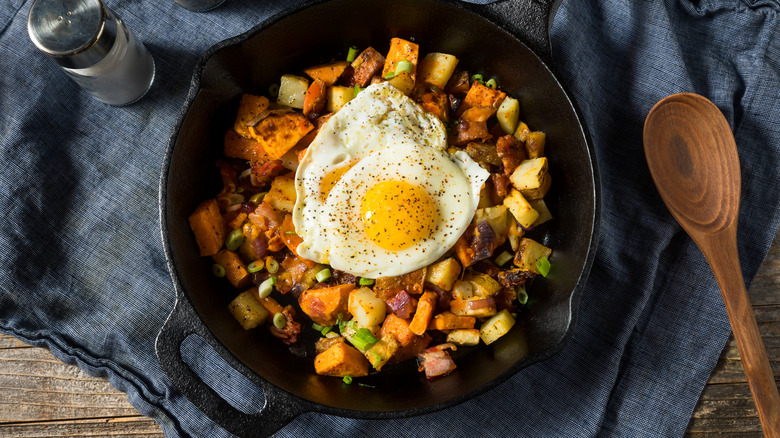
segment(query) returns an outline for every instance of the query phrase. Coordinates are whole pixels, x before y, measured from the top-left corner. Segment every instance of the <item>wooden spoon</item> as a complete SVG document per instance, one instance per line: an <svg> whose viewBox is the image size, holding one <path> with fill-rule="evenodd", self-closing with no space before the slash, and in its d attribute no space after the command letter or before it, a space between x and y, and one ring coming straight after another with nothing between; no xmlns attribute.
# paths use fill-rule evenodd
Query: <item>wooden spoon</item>
<svg viewBox="0 0 780 438"><path fill-rule="evenodd" d="M737 252L736 233L741 186L739 160L733 135L725 118L716 106L704 97L694 94L682 93L665 97L653 107L646 118L643 135L645 154L653 179L664 202L672 214L699 247L713 270L721 292L764 432L766 437L780 437L780 398L770 365L745 287Z"/></svg>

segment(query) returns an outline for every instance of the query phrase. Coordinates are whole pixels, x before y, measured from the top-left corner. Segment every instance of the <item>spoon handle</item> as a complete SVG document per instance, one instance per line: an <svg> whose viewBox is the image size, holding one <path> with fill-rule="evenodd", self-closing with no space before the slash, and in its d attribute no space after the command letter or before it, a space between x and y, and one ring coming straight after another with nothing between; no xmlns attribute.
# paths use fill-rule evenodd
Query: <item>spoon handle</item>
<svg viewBox="0 0 780 438"><path fill-rule="evenodd" d="M780 438L780 397L767 355L746 290L737 254L736 227L729 227L718 233L701 236L705 241L700 245L714 273L721 292L750 388L754 399L765 437Z"/></svg>

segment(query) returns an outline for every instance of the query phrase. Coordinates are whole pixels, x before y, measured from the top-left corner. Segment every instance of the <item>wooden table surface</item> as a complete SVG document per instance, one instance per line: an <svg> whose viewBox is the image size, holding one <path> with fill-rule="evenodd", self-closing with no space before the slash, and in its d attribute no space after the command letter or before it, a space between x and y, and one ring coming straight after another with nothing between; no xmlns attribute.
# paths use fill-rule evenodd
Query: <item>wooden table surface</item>
<svg viewBox="0 0 780 438"><path fill-rule="evenodd" d="M94 436L129 437L164 437L155 421L141 415L129 404L126 395L113 388L107 380L88 376L77 367L62 364L46 349L31 347L9 336L0 335L0 437L32 437L65 436L88 437ZM688 425L687 436L724 434L730 436L761 436L761 429L733 336L726 345ZM780 231L750 290L750 297L776 379L780 379Z"/></svg>

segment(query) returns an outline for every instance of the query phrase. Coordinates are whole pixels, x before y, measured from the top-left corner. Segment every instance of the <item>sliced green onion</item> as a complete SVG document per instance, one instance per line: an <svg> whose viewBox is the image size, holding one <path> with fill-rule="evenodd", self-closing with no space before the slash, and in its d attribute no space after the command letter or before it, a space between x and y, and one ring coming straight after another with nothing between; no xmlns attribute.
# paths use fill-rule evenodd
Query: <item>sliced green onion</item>
<svg viewBox="0 0 780 438"><path fill-rule="evenodd" d="M326 281L330 279L332 275L331 270L327 268L325 268L316 273L315 277L317 281L321 283Z"/></svg>
<svg viewBox="0 0 780 438"><path fill-rule="evenodd" d="M278 271L279 267L278 263L272 256L268 256L265 261L266 269L267 269L269 273L274 274Z"/></svg>
<svg viewBox="0 0 780 438"><path fill-rule="evenodd" d="M362 351L367 350L373 346L378 340L368 329L364 328L360 328L356 330L355 335L351 337L350 342L357 348Z"/></svg>
<svg viewBox="0 0 780 438"><path fill-rule="evenodd" d="M258 288L258 297L261 299L268 297L273 291L273 287L277 282L277 277L270 277L261 283Z"/></svg>
<svg viewBox="0 0 780 438"><path fill-rule="evenodd" d="M497 87L497 83L495 79L491 78L485 84L488 88L492 89L496 89Z"/></svg>
<svg viewBox="0 0 780 438"><path fill-rule="evenodd" d="M211 267L213 275L219 278L225 277L226 273L225 269L222 265L214 263Z"/></svg>
<svg viewBox="0 0 780 438"><path fill-rule="evenodd" d="M412 69L414 65L410 62L406 60L401 60L403 61L400 61L396 64L395 75L398 75L402 73L402 72L411 73Z"/></svg>
<svg viewBox="0 0 780 438"><path fill-rule="evenodd" d="M356 85L355 85L353 89L353 98L358 96L357 95L362 91L362 89L360 86Z"/></svg>
<svg viewBox="0 0 780 438"><path fill-rule="evenodd" d="M349 375L347 375L343 377L343 383L347 384L347 385L351 384L353 380L351 376Z"/></svg>
<svg viewBox="0 0 780 438"><path fill-rule="evenodd" d="M382 357L377 353L374 351L368 350L369 361L374 368L376 368L378 364L382 361Z"/></svg>
<svg viewBox="0 0 780 438"><path fill-rule="evenodd" d="M244 236L240 228L232 231L228 236L225 244L227 248L232 251L236 250L243 244L244 240Z"/></svg>
<svg viewBox="0 0 780 438"><path fill-rule="evenodd" d="M346 61L351 63L355 60L358 54L358 48L355 46L351 46L348 51Z"/></svg>
<svg viewBox="0 0 780 438"><path fill-rule="evenodd" d="M251 197L250 196L249 202L251 202L257 205L259 205L262 201L267 192L261 192L257 193Z"/></svg>
<svg viewBox="0 0 780 438"><path fill-rule="evenodd" d="M273 83L275 84L270 85L268 90L269 94L269 96L275 99L277 98L279 91L279 84Z"/></svg>
<svg viewBox="0 0 780 438"><path fill-rule="evenodd" d="M281 329L285 327L287 320L284 314L280 312L277 313L273 315L273 324L276 328Z"/></svg>
<svg viewBox="0 0 780 438"><path fill-rule="evenodd" d="M389 72L382 77L386 80L388 80L393 79L396 75L393 71Z"/></svg>
<svg viewBox="0 0 780 438"><path fill-rule="evenodd" d="M359 386L369 388L376 388L375 386L363 383L358 383Z"/></svg>
<svg viewBox="0 0 780 438"><path fill-rule="evenodd" d="M324 336L328 335L332 330L332 326L326 326L320 330L321 334Z"/></svg>
<svg viewBox="0 0 780 438"><path fill-rule="evenodd" d="M470 81L471 82L477 81L483 84L484 84L484 80L482 75L480 74L475 74L471 76Z"/></svg>
<svg viewBox="0 0 780 438"><path fill-rule="evenodd" d="M513 257L509 252L505 251L503 251L497 258L496 256L495 262L498 266L502 266L506 264L508 262L513 259Z"/></svg>
<svg viewBox="0 0 780 438"><path fill-rule="evenodd" d="M521 285L517 287L516 291L517 295L517 299L520 305L522 305L526 304L528 300L528 296L525 287Z"/></svg>
<svg viewBox="0 0 780 438"><path fill-rule="evenodd" d="M264 267L264 262L261 260L256 260L252 262L247 266L247 271L250 273L255 273L261 271Z"/></svg>
<svg viewBox="0 0 780 438"><path fill-rule="evenodd" d="M359 284L362 286L370 286L374 284L375 282L375 280L373 279L362 277L359 280Z"/></svg>
<svg viewBox="0 0 780 438"><path fill-rule="evenodd" d="M539 259L536 264L537 269L542 276L545 277L548 275L551 267L551 265L547 257L546 256Z"/></svg>
<svg viewBox="0 0 780 438"><path fill-rule="evenodd" d="M324 328L325 327L316 323L312 323L312 328L317 331L322 331Z"/></svg>
<svg viewBox="0 0 780 438"><path fill-rule="evenodd" d="M295 231L285 231L284 234L287 235L297 235L297 232Z"/></svg>

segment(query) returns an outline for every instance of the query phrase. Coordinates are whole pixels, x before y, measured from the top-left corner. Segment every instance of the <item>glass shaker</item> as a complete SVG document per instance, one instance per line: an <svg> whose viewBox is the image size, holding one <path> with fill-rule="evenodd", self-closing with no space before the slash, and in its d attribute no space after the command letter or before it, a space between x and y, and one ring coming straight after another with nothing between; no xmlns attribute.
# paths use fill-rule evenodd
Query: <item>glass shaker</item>
<svg viewBox="0 0 780 438"><path fill-rule="evenodd" d="M38 49L52 58L70 78L96 99L110 105L120 106L130 104L141 98L151 87L155 72L154 60L142 43L131 33L122 20L99 0L36 0L31 7L28 16L28 34Z"/></svg>

